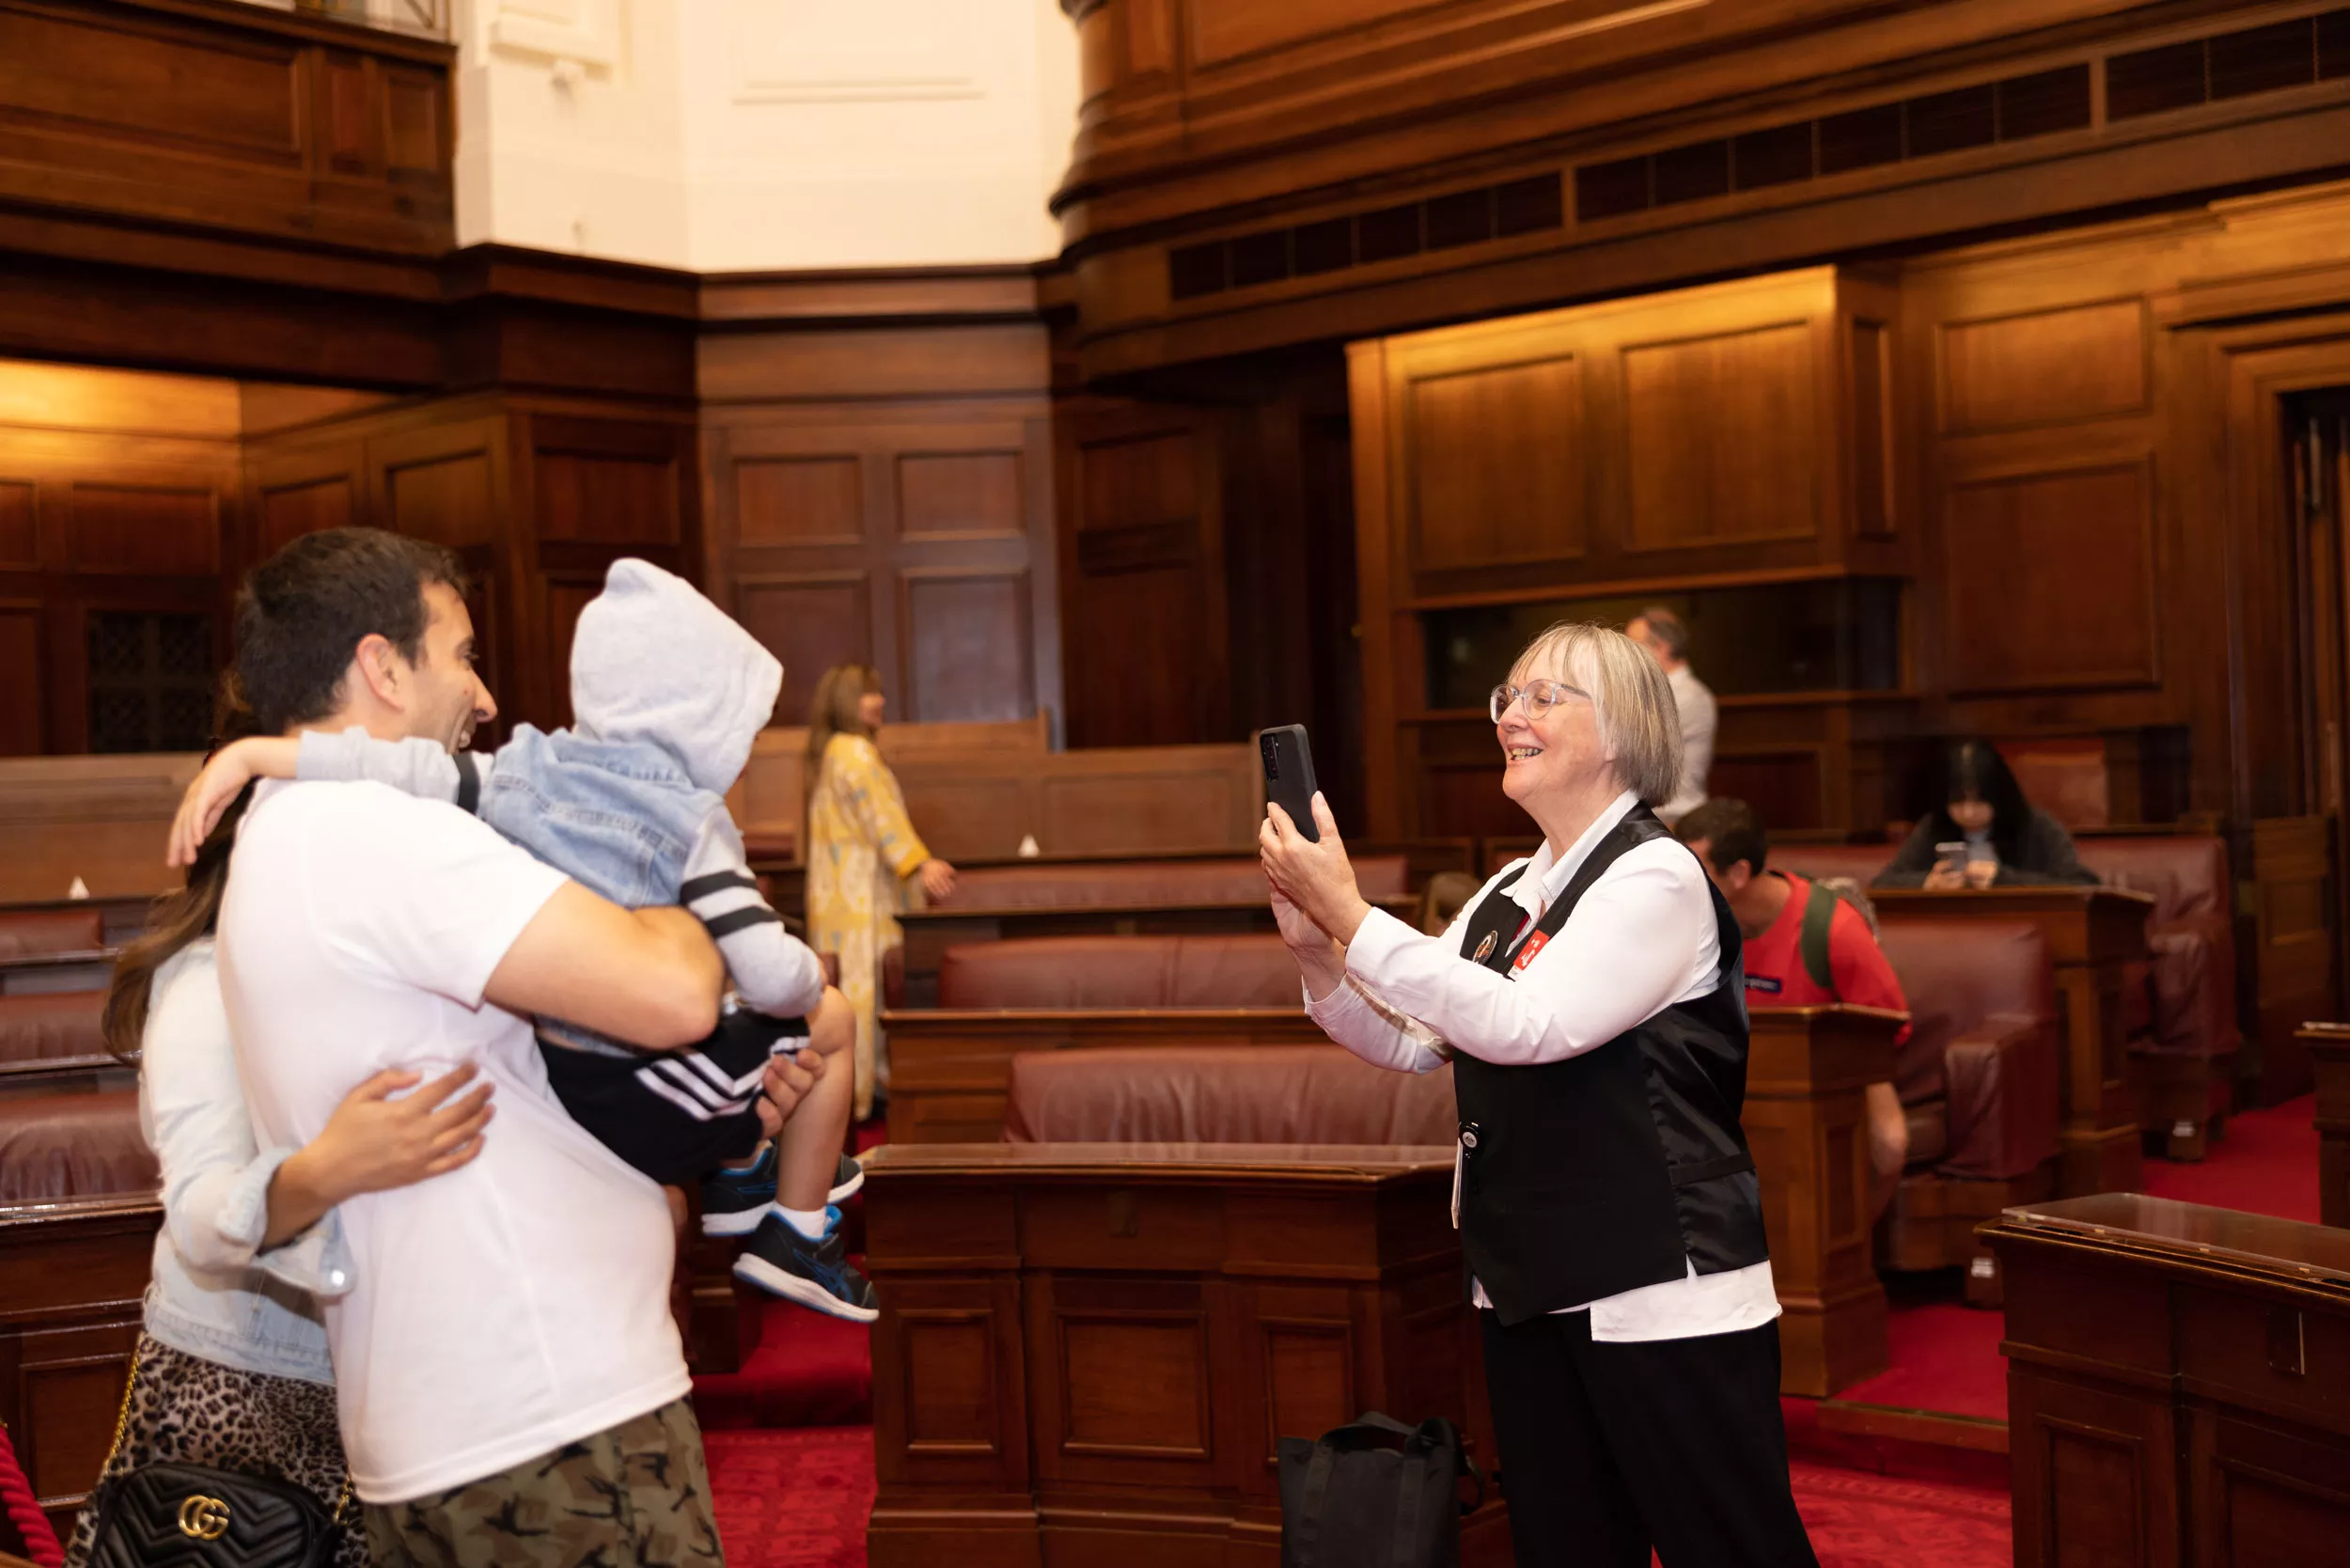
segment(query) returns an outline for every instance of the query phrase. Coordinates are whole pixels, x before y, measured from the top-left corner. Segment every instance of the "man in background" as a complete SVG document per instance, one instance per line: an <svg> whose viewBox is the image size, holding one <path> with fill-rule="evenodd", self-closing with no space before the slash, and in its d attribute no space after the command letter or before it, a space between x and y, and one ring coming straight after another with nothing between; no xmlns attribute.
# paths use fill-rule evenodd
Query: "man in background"
<svg viewBox="0 0 2350 1568"><path fill-rule="evenodd" d="M1675 833L1703 862L1741 927L1749 1005L1792 1007L1848 1003L1908 1013L1906 997L1859 906L1823 885L1766 868L1767 838L1753 811L1742 801L1718 797L1702 803L1681 820ZM1908 1126L1891 1077L1894 1062L1888 1060L1886 1080L1868 1084L1865 1093L1872 1174L1872 1215L1881 1215L1899 1185L1908 1154ZM1894 1041L1896 1052L1910 1033L1905 1022Z"/></svg>
<svg viewBox="0 0 2350 1568"><path fill-rule="evenodd" d="M1689 633L1685 623L1673 610L1652 605L1627 623L1625 635L1647 650L1667 674L1678 710L1684 746L1684 765L1678 789L1672 799L1653 808L1657 817L1670 826L1707 798L1707 778L1715 745L1717 713L1715 696L1696 676L1688 662Z"/></svg>

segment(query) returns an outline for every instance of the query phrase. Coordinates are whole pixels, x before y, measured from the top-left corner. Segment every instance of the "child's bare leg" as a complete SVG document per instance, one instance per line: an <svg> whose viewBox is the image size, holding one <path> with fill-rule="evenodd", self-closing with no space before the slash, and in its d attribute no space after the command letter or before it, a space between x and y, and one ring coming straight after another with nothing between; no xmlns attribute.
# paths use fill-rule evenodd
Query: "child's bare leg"
<svg viewBox="0 0 2350 1568"><path fill-rule="evenodd" d="M822 1213L838 1173L854 1096L854 1079L846 1055L855 1037L854 1012L838 991L827 988L817 1011L809 1016L809 1044L802 1049L826 1058L822 1074L797 1105L776 1141L778 1158L776 1203L794 1211Z"/></svg>

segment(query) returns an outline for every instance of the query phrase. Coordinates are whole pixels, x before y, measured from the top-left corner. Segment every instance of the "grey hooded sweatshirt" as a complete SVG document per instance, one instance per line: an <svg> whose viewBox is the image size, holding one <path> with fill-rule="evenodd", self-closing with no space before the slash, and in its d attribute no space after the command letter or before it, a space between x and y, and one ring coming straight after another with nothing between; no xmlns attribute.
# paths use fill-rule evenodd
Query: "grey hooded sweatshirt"
<svg viewBox="0 0 2350 1568"><path fill-rule="evenodd" d="M682 903L704 921L719 947L743 1004L780 1018L805 1017L822 996L823 978L816 954L789 933L760 893L723 796L745 766L756 736L771 716L783 672L776 658L684 580L640 559L615 561L603 592L581 612L571 652L573 727L544 732L524 724L496 753L452 756L431 740L378 741L362 730L304 733L297 770L300 779L371 780L471 809L504 836L598 894L626 908ZM564 1027L551 1029L563 1043L612 1054L624 1049Z"/></svg>

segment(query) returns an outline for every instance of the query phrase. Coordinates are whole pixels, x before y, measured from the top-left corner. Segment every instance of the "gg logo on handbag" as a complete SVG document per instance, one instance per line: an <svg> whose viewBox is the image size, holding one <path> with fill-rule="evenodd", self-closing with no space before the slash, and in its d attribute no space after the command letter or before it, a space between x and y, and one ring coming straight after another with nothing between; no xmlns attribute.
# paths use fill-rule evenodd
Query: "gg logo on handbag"
<svg viewBox="0 0 2350 1568"><path fill-rule="evenodd" d="M227 1504L221 1499L197 1494L189 1496L181 1504L178 1515L178 1527L181 1533L192 1538L209 1542L218 1540L228 1529L230 1515Z"/></svg>

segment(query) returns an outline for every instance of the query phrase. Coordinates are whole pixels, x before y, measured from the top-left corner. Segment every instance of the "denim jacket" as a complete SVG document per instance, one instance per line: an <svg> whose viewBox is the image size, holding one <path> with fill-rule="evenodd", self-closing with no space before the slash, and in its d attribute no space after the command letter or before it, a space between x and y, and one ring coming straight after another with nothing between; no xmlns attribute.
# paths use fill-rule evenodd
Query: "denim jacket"
<svg viewBox="0 0 2350 1568"><path fill-rule="evenodd" d="M264 1252L268 1192L275 1169L295 1151L257 1148L214 966L213 943L208 939L190 945L156 973L142 1045L140 1105L142 1131L160 1162L164 1223L157 1237L144 1315L148 1333L177 1350L242 1371L330 1384L334 1379L317 1298L340 1296L352 1287L352 1262L334 1213L297 1238Z"/></svg>
<svg viewBox="0 0 2350 1568"><path fill-rule="evenodd" d="M500 834L604 898L627 909L676 902L688 862L707 821L726 814L723 795L697 786L671 752L650 741L610 742L591 739L567 729L546 733L523 724L500 750L481 790L479 816Z"/></svg>

